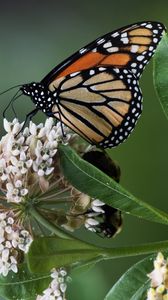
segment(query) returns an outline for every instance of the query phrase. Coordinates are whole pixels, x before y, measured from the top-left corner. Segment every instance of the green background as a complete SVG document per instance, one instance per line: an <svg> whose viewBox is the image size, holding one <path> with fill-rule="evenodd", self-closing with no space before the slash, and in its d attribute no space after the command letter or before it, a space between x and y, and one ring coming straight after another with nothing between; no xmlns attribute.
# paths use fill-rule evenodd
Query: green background
<svg viewBox="0 0 168 300"><path fill-rule="evenodd" d="M99 36L125 25L140 21L149 20L161 21L168 26L167 14L168 8L168 1L131 1L93 0L77 1L73 0L51 1L12 1L4 0L0 4L0 92L12 86L33 81L39 81L55 66L64 59ZM168 161L167 157L168 151L168 124L159 104L154 90L152 76L152 61L144 72L140 83L144 98L144 110L135 130L126 142L114 149L108 151L114 159L118 161L122 171L121 184L136 196L145 201L163 210L168 211ZM136 258L124 258L100 263L91 270L81 275L77 274L72 276L73 280L69 289L69 300L102 300L109 289L125 270L141 257ZM95 239L95 243L109 247L131 245L151 241L156 241L168 238L166 226L152 223L129 216L125 216L123 230L115 239L106 240L85 232L79 233L80 237L91 240ZM24 120L26 114L34 107L29 98L21 97L16 104L19 119ZM14 93L14 91L1 96L0 100L1 106L1 128L3 123L2 112ZM39 113L35 120L40 121L45 118ZM12 114L8 113L8 118L13 118ZM5 132L1 129L1 135Z"/></svg>

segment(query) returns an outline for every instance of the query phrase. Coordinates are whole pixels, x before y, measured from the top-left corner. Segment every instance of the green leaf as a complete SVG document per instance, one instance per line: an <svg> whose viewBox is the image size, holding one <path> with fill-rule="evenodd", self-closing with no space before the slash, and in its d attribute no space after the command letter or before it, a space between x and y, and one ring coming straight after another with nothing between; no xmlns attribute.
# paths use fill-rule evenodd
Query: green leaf
<svg viewBox="0 0 168 300"><path fill-rule="evenodd" d="M157 49L154 59L154 82L157 93L163 110L168 120L168 35L166 34L165 34L162 39Z"/></svg>
<svg viewBox="0 0 168 300"><path fill-rule="evenodd" d="M119 209L122 211L147 220L164 224L168 224L168 215L165 213L136 198L132 194L125 190L122 186L117 183L111 178L101 171L89 163L85 161L80 157L68 146L59 145L59 149L61 161L61 165L64 175L73 186L79 190L89 195L94 198L98 198L107 204Z"/></svg>
<svg viewBox="0 0 168 300"><path fill-rule="evenodd" d="M153 259L155 259L156 255L156 254L148 257L142 260L136 264L131 267L117 282L112 288L107 295L104 300L115 300L113 299L120 300L145 300L146 298L147 289L149 288L150 282L149 277L148 279L147 274L151 272L153 269Z"/></svg>
<svg viewBox="0 0 168 300"><path fill-rule="evenodd" d="M38 294L42 294L42 291L47 288L51 280L50 274L42 274L38 275L38 274L35 275L30 273L28 269L26 264L23 264L19 266L19 268L18 273L14 274L11 270L6 277L2 276L0 276L0 296L4 298L4 299L21 300L34 300Z"/></svg>
<svg viewBox="0 0 168 300"><path fill-rule="evenodd" d="M71 266L80 264L82 262L88 262L94 259L99 259L101 248L97 248L91 245L78 240L73 239L71 240L55 237L43 238L39 238L33 241L30 247L29 252L27 257L30 270L33 272L42 273L49 272L53 267L57 268L65 266Z"/></svg>
<svg viewBox="0 0 168 300"><path fill-rule="evenodd" d="M94 268L97 262L97 258L95 261L94 258L92 262L92 260L80 265L76 267L72 270L72 274L79 275L82 273L84 273L88 272L93 268Z"/></svg>

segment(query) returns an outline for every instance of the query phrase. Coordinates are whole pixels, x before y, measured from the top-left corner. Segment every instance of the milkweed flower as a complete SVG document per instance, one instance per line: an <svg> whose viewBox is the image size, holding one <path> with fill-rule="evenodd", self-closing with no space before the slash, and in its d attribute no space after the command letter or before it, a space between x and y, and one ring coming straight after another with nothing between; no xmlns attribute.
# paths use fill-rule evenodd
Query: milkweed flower
<svg viewBox="0 0 168 300"><path fill-rule="evenodd" d="M69 278L68 278L66 269L62 268L58 269L53 269L51 273L51 276L52 280L47 289L43 291L43 295L42 296L38 295L36 299L37 300L66 300L65 295L65 294L67 287L67 282Z"/></svg>
<svg viewBox="0 0 168 300"><path fill-rule="evenodd" d="M145 300L168 300L168 260L164 258L163 254L159 252L155 260L154 261L154 267L153 271L147 276L151 279L150 287L147 293L147 299Z"/></svg>
<svg viewBox="0 0 168 300"><path fill-rule="evenodd" d="M4 212L0 212L0 275L7 276L10 270L14 272L15 273L17 273L18 269L17 265L19 256L19 252L26 253L27 253L30 245L32 241L32 238L29 232L23 228L23 227L16 224L15 223L14 213L11 211L7 212L3 211Z"/></svg>
<svg viewBox="0 0 168 300"><path fill-rule="evenodd" d="M0 274L7 276L10 270L17 274L18 268L18 264L23 257L24 253L28 252L31 243L33 239L33 228L34 224L31 224L29 216L28 205L32 204L40 193L42 194L47 191L50 185L51 176L56 174L56 182L61 170L57 171L57 158L58 144L62 139L62 133L59 122L56 126L50 117L44 124L40 124L37 126L32 122L23 131L21 131L23 124L20 124L16 118L12 122L8 122L5 118L4 123L4 128L7 134L2 137L0 144L0 188L1 192L0 199L1 203L0 208ZM63 142L66 143L74 136L65 129L66 137Z"/></svg>
<svg viewBox="0 0 168 300"><path fill-rule="evenodd" d="M0 268L0 273L6 276L10 270L17 273L17 264L20 257L19 250L23 254L27 252L34 237L43 234L43 230L36 215L32 215L33 208L40 215L40 219L46 219L55 226L60 226L70 231L74 231L82 226L93 232L102 232L106 236L111 237L117 232L121 222L121 215L116 217L114 209L106 205L98 199L93 199L89 196L75 189L64 177L61 171L59 152L59 143L68 144L72 147L82 156L86 151L86 144L78 143L78 136L70 132L70 130L59 122L55 124L53 118L48 118L45 123L37 125L31 121L28 126L22 130L23 124L16 119L11 122L4 120L4 128L6 133L0 141L0 189L1 193L0 198L0 212L4 218L0 224L0 231L2 235L2 244L0 244L0 257L1 261ZM6 231L11 229L11 233ZM9 226L9 222L14 222L10 225Z"/></svg>
<svg viewBox="0 0 168 300"><path fill-rule="evenodd" d="M53 118L48 118L43 126L42 123L37 126L31 121L28 128L27 126L22 133L21 131L23 124L20 124L16 118L11 123L4 119L4 127L7 133L0 141L0 188L6 193L6 197L8 202L20 203L24 200L26 195L30 194L32 184L39 184L41 189L46 190L48 183L48 176L54 172L54 166L58 148L58 144L62 138L62 133L60 123L54 125ZM68 142L72 136L67 129L64 129L66 134L66 140L64 137L64 142Z"/></svg>

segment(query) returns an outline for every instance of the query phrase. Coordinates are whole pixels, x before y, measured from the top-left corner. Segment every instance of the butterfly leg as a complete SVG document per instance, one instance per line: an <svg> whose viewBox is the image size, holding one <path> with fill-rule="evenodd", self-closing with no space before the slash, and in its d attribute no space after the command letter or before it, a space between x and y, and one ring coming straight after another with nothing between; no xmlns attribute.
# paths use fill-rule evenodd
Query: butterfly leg
<svg viewBox="0 0 168 300"><path fill-rule="evenodd" d="M52 112L48 112L46 113L48 117L52 117L54 120L55 126L57 124L58 120L57 120Z"/></svg>
<svg viewBox="0 0 168 300"><path fill-rule="evenodd" d="M37 107L36 109L35 109L28 114L27 113L26 118L23 125L21 129L16 135L16 138L19 134L19 133L23 131L25 127L27 122L32 120L33 116L35 116L35 115L38 111Z"/></svg>
<svg viewBox="0 0 168 300"><path fill-rule="evenodd" d="M59 118L61 129L61 130L63 138L66 138L66 134L64 132L62 119L61 121L61 115L59 111L59 116L60 120ZM56 125L58 120L54 117L56 116L51 112L49 112L46 114L50 117L52 117L56 120L55 123L56 121Z"/></svg>
<svg viewBox="0 0 168 300"><path fill-rule="evenodd" d="M27 113L26 118L22 128L22 131L24 129L27 122L27 121L31 121L32 119L36 114L39 110L40 109L35 108L37 109L35 109L28 114Z"/></svg>
<svg viewBox="0 0 168 300"><path fill-rule="evenodd" d="M66 134L64 133L63 124L61 119L61 115L59 111L60 118L60 122L62 134L63 138L66 138Z"/></svg>

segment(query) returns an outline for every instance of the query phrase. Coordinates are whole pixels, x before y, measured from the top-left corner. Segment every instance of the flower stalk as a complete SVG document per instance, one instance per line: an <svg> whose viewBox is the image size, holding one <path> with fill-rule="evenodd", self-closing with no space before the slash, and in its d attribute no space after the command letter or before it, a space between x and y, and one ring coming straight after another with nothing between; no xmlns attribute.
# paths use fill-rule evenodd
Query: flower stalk
<svg viewBox="0 0 168 300"><path fill-rule="evenodd" d="M65 232L43 217L38 210L39 209L37 209L33 206L31 206L30 213L32 217L36 219L36 221L42 225L52 233L61 238L68 239L72 239L72 236L68 233Z"/></svg>
<svg viewBox="0 0 168 300"><path fill-rule="evenodd" d="M99 253L102 254L104 257L104 259L109 259L123 257L136 256L140 255L149 254L155 253L161 251L166 251L168 248L168 241L162 241L158 242L155 242L143 244L136 246L121 247L115 248L109 248L111 249L103 248L103 250Z"/></svg>

